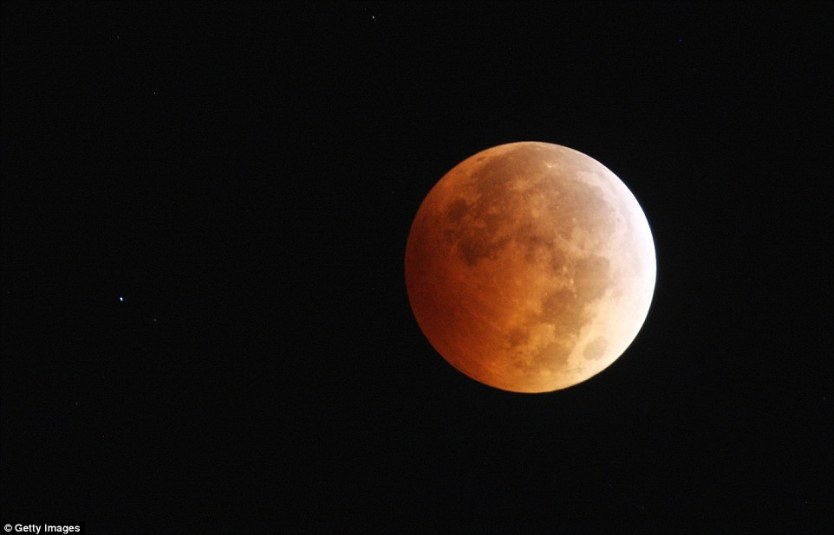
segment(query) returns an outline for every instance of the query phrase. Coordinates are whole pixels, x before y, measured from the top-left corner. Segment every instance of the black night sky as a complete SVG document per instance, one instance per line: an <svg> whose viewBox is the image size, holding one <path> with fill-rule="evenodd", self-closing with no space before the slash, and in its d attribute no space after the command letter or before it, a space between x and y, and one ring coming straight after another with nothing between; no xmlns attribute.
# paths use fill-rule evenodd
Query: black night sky
<svg viewBox="0 0 834 535"><path fill-rule="evenodd" d="M0 522L86 522L87 533L484 533L828 532L832 525L832 228L832 15L825 3L361 3L3 2L2 7L2 309L0 457ZM455 371L432 349L413 318L405 291L403 257L410 224L423 198L445 172L480 149L523 139L563 144L593 156L617 174L639 199L654 233L658 264L657 288L649 317L634 344L612 367L583 384L550 394L520 395L488 388Z"/></svg>

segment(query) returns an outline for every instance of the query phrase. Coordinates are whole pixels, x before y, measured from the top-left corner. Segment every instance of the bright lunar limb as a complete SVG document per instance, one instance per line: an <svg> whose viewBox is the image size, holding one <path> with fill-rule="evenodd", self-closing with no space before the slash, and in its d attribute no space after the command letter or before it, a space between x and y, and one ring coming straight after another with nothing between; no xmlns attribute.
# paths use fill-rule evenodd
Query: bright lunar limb
<svg viewBox="0 0 834 535"><path fill-rule="evenodd" d="M453 366L476 381L504 390L531 393L554 391L587 380L613 363L631 345L647 316L654 290L656 273L655 249L648 222L637 200L619 178L593 158L565 146L536 142L517 142L493 147L464 160L445 175L426 196L413 222L406 247L405 274L408 297L418 324L434 348Z"/></svg>

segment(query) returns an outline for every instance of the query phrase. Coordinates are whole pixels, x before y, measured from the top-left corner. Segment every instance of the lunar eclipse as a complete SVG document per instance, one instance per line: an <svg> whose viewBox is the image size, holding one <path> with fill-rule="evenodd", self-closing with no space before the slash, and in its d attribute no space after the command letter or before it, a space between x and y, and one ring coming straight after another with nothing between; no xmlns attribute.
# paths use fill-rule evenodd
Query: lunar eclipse
<svg viewBox="0 0 834 535"><path fill-rule="evenodd" d="M482 383L508 392L539 393L563 389L589 379L616 361L635 339L648 314L656 279L655 249L647 219L633 194L616 175L591 157L561 145L537 142L517 142L493 147L468 158L449 171L428 194L416 214L408 238L405 257L405 277L409 301L418 324L432 346L456 369Z"/></svg>

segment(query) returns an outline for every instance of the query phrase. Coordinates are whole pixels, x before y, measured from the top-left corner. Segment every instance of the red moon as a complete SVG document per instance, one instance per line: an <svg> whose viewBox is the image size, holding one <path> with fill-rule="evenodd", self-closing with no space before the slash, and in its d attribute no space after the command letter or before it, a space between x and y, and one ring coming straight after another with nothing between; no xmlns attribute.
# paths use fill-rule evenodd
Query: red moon
<svg viewBox="0 0 834 535"><path fill-rule="evenodd" d="M405 277L409 301L418 324L428 341L451 365L474 380L505 391L539 393L563 389L589 379L613 363L632 344L647 316L654 290L656 274L655 248L648 222L635 197L617 176L591 157L564 146L538 142L517 142L489 148L463 161L446 174L427 195L413 221L405 252Z"/></svg>

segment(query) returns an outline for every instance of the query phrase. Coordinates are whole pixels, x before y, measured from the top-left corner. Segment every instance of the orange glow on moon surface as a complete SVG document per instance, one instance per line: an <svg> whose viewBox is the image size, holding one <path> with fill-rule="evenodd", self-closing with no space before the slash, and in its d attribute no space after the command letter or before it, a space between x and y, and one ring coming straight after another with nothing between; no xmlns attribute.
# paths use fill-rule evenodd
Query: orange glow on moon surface
<svg viewBox="0 0 834 535"><path fill-rule="evenodd" d="M449 171L427 195L415 216L406 245L405 276L409 301L418 324L432 346L455 368L478 382L512 392L539 393L563 389L589 379L616 361L635 339L647 316L654 290L656 274L655 248L647 219L634 196L617 176L591 157L564 146L537 142L517 142L493 147L468 158Z"/></svg>

